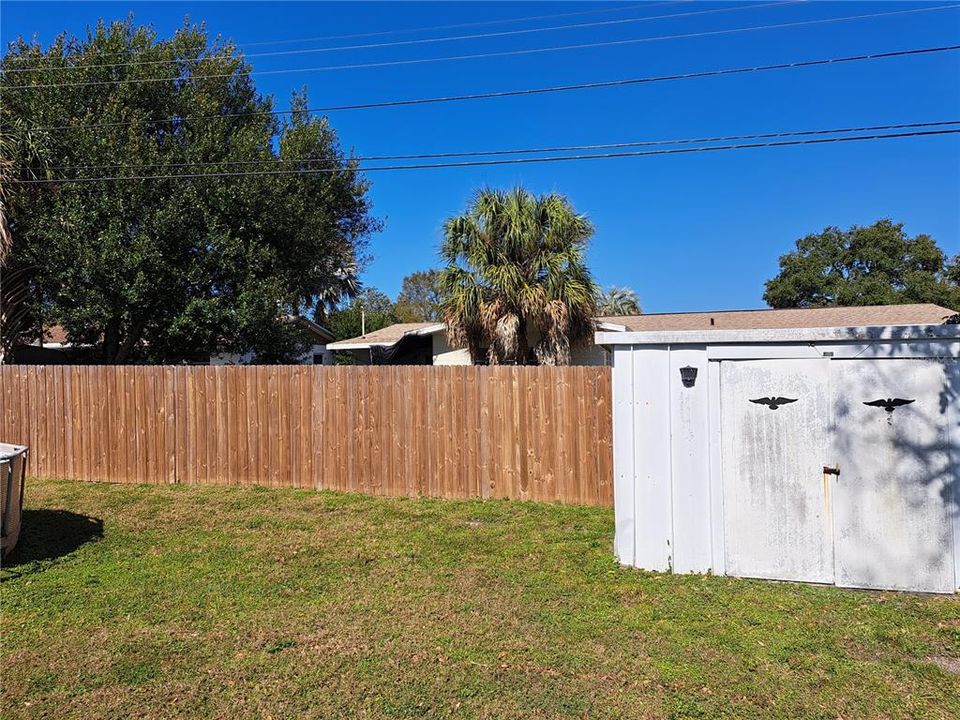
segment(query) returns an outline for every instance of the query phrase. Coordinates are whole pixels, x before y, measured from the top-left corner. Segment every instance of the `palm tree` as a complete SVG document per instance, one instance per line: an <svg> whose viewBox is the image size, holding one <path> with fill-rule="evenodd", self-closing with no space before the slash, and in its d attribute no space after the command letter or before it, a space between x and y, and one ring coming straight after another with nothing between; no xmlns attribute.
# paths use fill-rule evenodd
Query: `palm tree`
<svg viewBox="0 0 960 720"><path fill-rule="evenodd" d="M25 174L30 179L38 179L44 173L49 174L49 168L43 148L48 140L47 136L28 130L19 118L7 124L0 136L0 365L6 361L14 344L30 329L29 307L31 267L20 265L13 258L13 236L12 221L15 187L18 180L17 165L13 158L18 157L26 167Z"/></svg>
<svg viewBox="0 0 960 720"><path fill-rule="evenodd" d="M546 365L569 364L571 346L586 344L592 336L596 286L586 266L584 255L587 243L594 231L586 216L576 213L565 197L554 193L537 197L520 187L509 192L484 188L476 194L465 213L446 220L440 254L447 266L440 273L441 307L452 345L468 348L475 363L485 358L491 364L530 364L530 337L534 339L535 362Z"/></svg>
<svg viewBox="0 0 960 720"><path fill-rule="evenodd" d="M598 293L596 302L598 314L604 316L621 316L638 315L642 313L639 299L637 295L632 289L623 287L610 287L609 289Z"/></svg>
<svg viewBox="0 0 960 720"><path fill-rule="evenodd" d="M10 212L9 205L11 192L10 187L15 178L14 163L11 158L12 152L12 143L6 134L0 134L0 266L5 265L7 256L12 248L12 235L9 228Z"/></svg>

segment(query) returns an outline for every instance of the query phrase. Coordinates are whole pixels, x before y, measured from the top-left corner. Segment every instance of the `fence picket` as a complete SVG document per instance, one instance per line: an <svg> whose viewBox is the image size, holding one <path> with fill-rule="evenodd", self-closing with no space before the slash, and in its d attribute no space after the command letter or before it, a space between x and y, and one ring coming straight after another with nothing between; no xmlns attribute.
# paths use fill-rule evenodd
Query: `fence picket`
<svg viewBox="0 0 960 720"><path fill-rule="evenodd" d="M0 421L4 422L2 439L31 445L30 474L40 477L70 476L78 479L126 482L263 485L358 491L381 495L468 498L506 497L611 506L612 445L610 372L602 367L525 368L497 367L342 367L4 366L0 368Z"/></svg>

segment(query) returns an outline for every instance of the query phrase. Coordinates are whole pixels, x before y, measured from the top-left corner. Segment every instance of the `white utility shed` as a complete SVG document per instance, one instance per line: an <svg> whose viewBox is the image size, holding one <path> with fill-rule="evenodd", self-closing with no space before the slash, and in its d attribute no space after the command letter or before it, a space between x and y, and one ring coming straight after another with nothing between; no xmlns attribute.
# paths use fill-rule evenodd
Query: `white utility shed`
<svg viewBox="0 0 960 720"><path fill-rule="evenodd" d="M621 564L658 571L697 572L834 584L839 586L953 593L960 584L960 325L597 333L597 342L613 351L615 550Z"/></svg>

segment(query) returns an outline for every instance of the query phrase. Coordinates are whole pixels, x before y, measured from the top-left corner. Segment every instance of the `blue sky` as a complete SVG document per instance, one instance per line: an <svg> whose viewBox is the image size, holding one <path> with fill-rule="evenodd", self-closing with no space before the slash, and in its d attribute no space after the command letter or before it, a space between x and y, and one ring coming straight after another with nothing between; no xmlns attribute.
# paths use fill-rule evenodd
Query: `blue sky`
<svg viewBox="0 0 960 720"><path fill-rule="evenodd" d="M648 312L762 307L763 282L776 273L778 256L790 249L796 238L829 225L865 224L886 216L904 222L910 233L931 233L949 254L960 253L960 138L951 136L661 157L371 174L374 212L385 221L385 230L373 238L365 282L394 296L405 274L436 265L442 220L463 209L476 187L524 185L535 192L561 191L596 224L588 260L599 282L634 287ZM335 113L330 117L345 146L365 155L419 153L584 144L960 119L960 52L834 66L456 104ZM524 55L375 68L258 76L258 87L286 108L291 90L306 85L312 106L534 87L794 61L959 43L960 9L827 24ZM387 3L138 2L32 3L2 1L0 35L4 43L21 34L48 42L59 31L81 34L99 18L134 17L169 36L186 16L241 44L615 9L611 12L465 28L363 38L246 47L248 52L394 41L574 24L733 7L736 3L391 2ZM923 7L949 3L808 2L743 8L736 11L471 40L251 59L256 70L363 63L503 51L691 33Z"/></svg>

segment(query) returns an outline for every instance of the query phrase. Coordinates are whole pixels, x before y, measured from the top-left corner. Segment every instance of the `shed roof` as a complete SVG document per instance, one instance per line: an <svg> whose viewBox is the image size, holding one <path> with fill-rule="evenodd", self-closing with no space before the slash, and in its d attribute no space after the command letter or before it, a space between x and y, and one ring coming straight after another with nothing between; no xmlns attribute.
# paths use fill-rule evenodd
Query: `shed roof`
<svg viewBox="0 0 960 720"><path fill-rule="evenodd" d="M907 304L851 307L835 307L792 309L770 309L669 313L653 313L630 316L613 316L597 318L606 323L621 325L632 332L657 331L782 329L822 327L856 327L942 324L957 312L934 304Z"/></svg>

